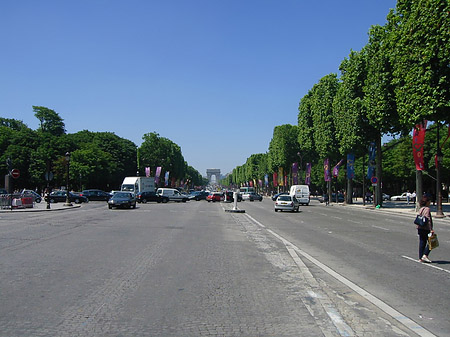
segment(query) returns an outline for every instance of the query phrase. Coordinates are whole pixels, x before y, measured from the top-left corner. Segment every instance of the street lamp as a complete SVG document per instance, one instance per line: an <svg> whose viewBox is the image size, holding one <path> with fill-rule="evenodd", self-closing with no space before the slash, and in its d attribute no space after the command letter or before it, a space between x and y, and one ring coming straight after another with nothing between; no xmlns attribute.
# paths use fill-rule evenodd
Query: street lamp
<svg viewBox="0 0 450 337"><path fill-rule="evenodd" d="M64 205L65 206L73 206L70 201L69 196L69 175L70 157L70 153L68 152L67 151L65 155L66 163L66 171L67 175L66 180L66 201Z"/></svg>
<svg viewBox="0 0 450 337"><path fill-rule="evenodd" d="M300 161L299 171L298 178L298 182L300 185L300 182L302 178L302 156L300 152L297 152L298 157L299 155Z"/></svg>
<svg viewBox="0 0 450 337"><path fill-rule="evenodd" d="M436 159L436 195L437 199L436 210L436 217L441 218L446 217L443 213L442 206L442 196L441 175L441 169L443 161L443 154L440 147L438 146L437 150Z"/></svg>

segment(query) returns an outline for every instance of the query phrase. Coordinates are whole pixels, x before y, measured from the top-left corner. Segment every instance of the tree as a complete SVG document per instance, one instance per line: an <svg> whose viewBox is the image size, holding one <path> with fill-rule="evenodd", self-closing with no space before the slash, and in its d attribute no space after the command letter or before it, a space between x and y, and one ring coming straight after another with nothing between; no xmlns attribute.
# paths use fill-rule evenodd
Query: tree
<svg viewBox="0 0 450 337"><path fill-rule="evenodd" d="M35 117L39 119L40 123L39 131L52 134L54 136L60 136L65 134L65 125L62 118L58 115L55 111L45 107L39 106L33 106L33 110L35 113Z"/></svg>
<svg viewBox="0 0 450 337"><path fill-rule="evenodd" d="M269 145L268 160L268 167L272 172L276 172L281 167L285 170L289 169L291 164L297 161L297 152L299 151L298 138L298 127L295 125L285 124L274 128L273 136Z"/></svg>

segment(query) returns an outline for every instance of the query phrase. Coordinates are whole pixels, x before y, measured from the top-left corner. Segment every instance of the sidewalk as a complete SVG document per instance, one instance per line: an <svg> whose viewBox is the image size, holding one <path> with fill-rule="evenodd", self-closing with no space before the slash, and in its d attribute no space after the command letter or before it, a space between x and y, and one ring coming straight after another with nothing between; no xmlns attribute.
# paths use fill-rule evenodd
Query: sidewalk
<svg viewBox="0 0 450 337"><path fill-rule="evenodd" d="M50 205L50 209L47 209L47 205L49 205L45 202L40 202L42 203L34 203L32 208L22 208L4 209L0 209L0 213L7 213L28 212L33 212L54 211L60 211L74 209L79 208L82 206L79 204L72 203L73 206L66 206L65 207L64 202L55 203L51 203Z"/></svg>
<svg viewBox="0 0 450 337"><path fill-rule="evenodd" d="M382 207L377 209L374 204L369 204L363 205L362 199L359 199L352 204L345 204L341 203L337 204L333 203L331 204L347 207L357 207L366 209L369 211L389 213L394 213L408 215L414 218L417 214L415 208L415 204L410 203L409 206L406 201L384 201ZM450 223L450 203L443 202L442 208L444 214L444 218L436 218L436 205L431 205L430 207L432 215L433 220L444 220Z"/></svg>

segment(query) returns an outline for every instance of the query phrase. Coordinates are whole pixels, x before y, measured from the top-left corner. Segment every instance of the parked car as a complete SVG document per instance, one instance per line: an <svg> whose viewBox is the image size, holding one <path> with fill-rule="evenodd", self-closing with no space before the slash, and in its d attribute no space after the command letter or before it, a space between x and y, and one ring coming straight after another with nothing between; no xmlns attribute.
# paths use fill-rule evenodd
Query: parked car
<svg viewBox="0 0 450 337"><path fill-rule="evenodd" d="M111 209L115 207L116 208L136 208L136 200L132 192L116 192L108 201L108 208Z"/></svg>
<svg viewBox="0 0 450 337"><path fill-rule="evenodd" d="M280 192L282 193L278 193L272 196L272 200L274 201L278 200L276 199L281 195L287 195L290 193L286 192Z"/></svg>
<svg viewBox="0 0 450 337"><path fill-rule="evenodd" d="M61 202L65 202L66 200L67 192L65 191L54 191L44 197L46 202L50 201L50 203ZM69 201L78 204L84 202L88 202L87 198L83 196L73 194L73 193L69 192Z"/></svg>
<svg viewBox="0 0 450 337"><path fill-rule="evenodd" d="M156 194L156 192L152 192L148 191L147 192L143 192L139 193L136 197L136 201L139 203L146 203L150 201L156 202L159 203L166 203L169 201L169 197L162 195Z"/></svg>
<svg viewBox="0 0 450 337"><path fill-rule="evenodd" d="M185 202L189 200L189 198L187 195L180 193L180 191L176 189L172 188L158 188L156 192L156 194L168 197L170 201Z"/></svg>
<svg viewBox="0 0 450 337"><path fill-rule="evenodd" d="M224 200L224 196L223 193L219 192L213 192L209 194L206 199L209 202L214 202L219 201L219 202Z"/></svg>
<svg viewBox="0 0 450 337"><path fill-rule="evenodd" d="M407 199L407 192L403 192L401 195L393 196L391 198L392 201L406 201Z"/></svg>
<svg viewBox="0 0 450 337"><path fill-rule="evenodd" d="M42 200L42 196L35 192L36 191L24 189L21 193L22 196L27 197L31 197L33 198L33 202L40 203Z"/></svg>
<svg viewBox="0 0 450 337"><path fill-rule="evenodd" d="M297 199L293 196L284 194L279 196L275 202L274 207L275 212L286 210L293 212L294 211L298 212L299 210L299 203Z"/></svg>
<svg viewBox="0 0 450 337"><path fill-rule="evenodd" d="M2 188L0 188L0 194L8 194L7 190Z"/></svg>

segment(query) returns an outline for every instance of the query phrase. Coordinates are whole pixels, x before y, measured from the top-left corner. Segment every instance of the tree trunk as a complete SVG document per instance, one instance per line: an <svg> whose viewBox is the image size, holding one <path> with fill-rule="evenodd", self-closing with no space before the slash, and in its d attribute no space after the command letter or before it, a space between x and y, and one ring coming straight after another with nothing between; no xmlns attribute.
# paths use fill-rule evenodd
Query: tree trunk
<svg viewBox="0 0 450 337"><path fill-rule="evenodd" d="M378 181L377 184L375 191L376 191L375 200L375 205L380 205L381 207L383 203L382 192L382 147L381 140L382 142L381 134L380 134L376 142L377 151L376 154L376 176Z"/></svg>
<svg viewBox="0 0 450 337"><path fill-rule="evenodd" d="M415 207L417 212L420 208L420 201L422 197L423 193L423 188L422 171L420 170L416 170L416 205Z"/></svg>

